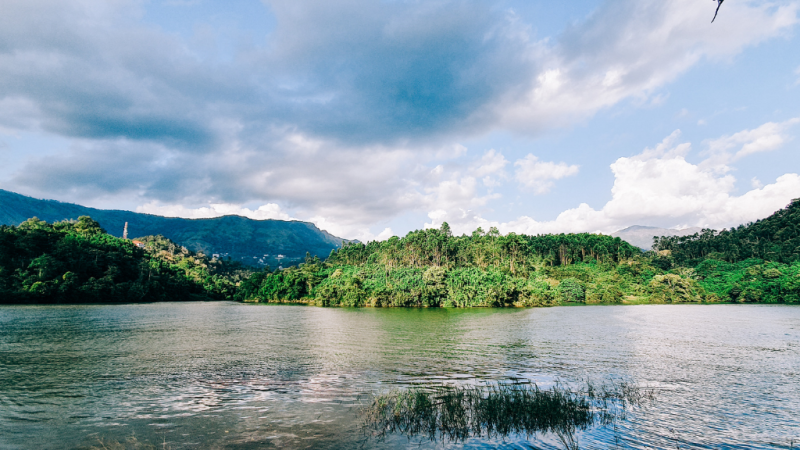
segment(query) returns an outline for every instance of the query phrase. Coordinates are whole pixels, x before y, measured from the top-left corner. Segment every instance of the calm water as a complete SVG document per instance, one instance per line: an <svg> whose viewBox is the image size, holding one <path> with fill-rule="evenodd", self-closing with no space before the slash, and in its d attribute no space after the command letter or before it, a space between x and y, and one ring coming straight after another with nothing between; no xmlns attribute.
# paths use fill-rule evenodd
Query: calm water
<svg viewBox="0 0 800 450"><path fill-rule="evenodd" d="M457 445L395 436L378 443L360 433L358 409L373 394L414 384L471 383L522 378L544 384L621 377L660 389L657 403L632 414L615 429L596 428L578 435L583 448L800 448L800 306L597 306L502 310L328 309L310 307L219 303L171 303L111 306L0 306L0 449L68 449L95 444L97 437L122 441L129 436L173 449L338 448L562 448L552 436L498 440L476 439Z"/></svg>

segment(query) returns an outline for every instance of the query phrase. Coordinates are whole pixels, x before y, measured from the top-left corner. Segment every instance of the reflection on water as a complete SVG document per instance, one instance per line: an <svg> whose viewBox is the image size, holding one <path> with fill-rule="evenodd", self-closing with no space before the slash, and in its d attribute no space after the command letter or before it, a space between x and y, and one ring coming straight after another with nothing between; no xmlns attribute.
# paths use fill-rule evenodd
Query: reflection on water
<svg viewBox="0 0 800 450"><path fill-rule="evenodd" d="M391 436L381 443L368 439L359 427L358 409L375 394L414 385L471 384L521 377L544 386L557 380L568 382L612 378L629 379L659 389L657 405L632 412L613 428L591 429L578 435L581 448L789 448L792 443L800 449L800 308L788 306L740 305L597 306L507 310L327 309L310 307L224 303L174 303L166 304L90 306L0 306L0 449L73 448L93 443L96 435L123 441L127 436L176 448L434 448L457 446ZM553 436L509 437L504 440L472 439L458 447L560 448Z"/></svg>

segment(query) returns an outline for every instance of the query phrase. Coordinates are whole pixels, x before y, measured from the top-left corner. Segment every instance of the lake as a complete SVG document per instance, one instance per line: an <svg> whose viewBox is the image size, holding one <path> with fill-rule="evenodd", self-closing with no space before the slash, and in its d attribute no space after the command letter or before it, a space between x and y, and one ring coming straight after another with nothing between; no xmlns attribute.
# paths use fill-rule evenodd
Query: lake
<svg viewBox="0 0 800 450"><path fill-rule="evenodd" d="M346 448L564 448L554 436L484 438L452 443L394 435L380 442L362 432L358 410L372 395L417 385L478 384L495 381L528 380L542 385L623 379L657 389L657 402L634 410L614 427L597 427L578 433L580 448L710 448L775 449L800 448L800 306L758 305L681 305L591 306L521 309L345 309L221 302L59 306L0 306L0 449L72 449L135 437L139 441L170 449Z"/></svg>

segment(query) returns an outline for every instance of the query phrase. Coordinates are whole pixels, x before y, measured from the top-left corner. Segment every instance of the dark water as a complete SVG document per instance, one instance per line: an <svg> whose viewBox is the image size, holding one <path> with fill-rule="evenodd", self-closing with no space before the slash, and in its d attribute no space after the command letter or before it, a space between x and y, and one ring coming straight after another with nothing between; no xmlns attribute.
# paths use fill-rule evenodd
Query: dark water
<svg viewBox="0 0 800 450"><path fill-rule="evenodd" d="M112 306L0 306L0 449L67 449L98 444L97 438L123 441L129 436L170 449L209 448L562 448L553 436L476 439L456 444L393 436L380 443L364 435L359 427L358 406L368 401L369 395L415 384L470 383L523 378L543 384L591 379L626 378L659 389L657 403L629 414L616 428L597 428L578 434L581 448L800 448L800 306L598 306L502 310L330 309L296 306L250 305L230 303L172 303Z"/></svg>

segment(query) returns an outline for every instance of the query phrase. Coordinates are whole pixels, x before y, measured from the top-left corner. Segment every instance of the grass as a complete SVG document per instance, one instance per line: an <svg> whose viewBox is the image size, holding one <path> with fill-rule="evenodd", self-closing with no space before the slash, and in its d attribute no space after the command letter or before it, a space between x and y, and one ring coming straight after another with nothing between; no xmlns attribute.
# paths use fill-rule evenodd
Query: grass
<svg viewBox="0 0 800 450"><path fill-rule="evenodd" d="M434 440L461 442L474 437L506 437L510 435L534 436L539 433L554 433L569 450L577 448L574 432L598 425L605 426L624 419L629 408L656 400L653 389L644 389L627 382L608 382L598 385L587 382L585 387L575 391L559 383L548 389L542 389L536 384L495 384L484 386L416 388L396 391L374 397L372 403L362 409L363 428L373 436L381 440L391 433L399 433L409 437L421 436Z"/></svg>

